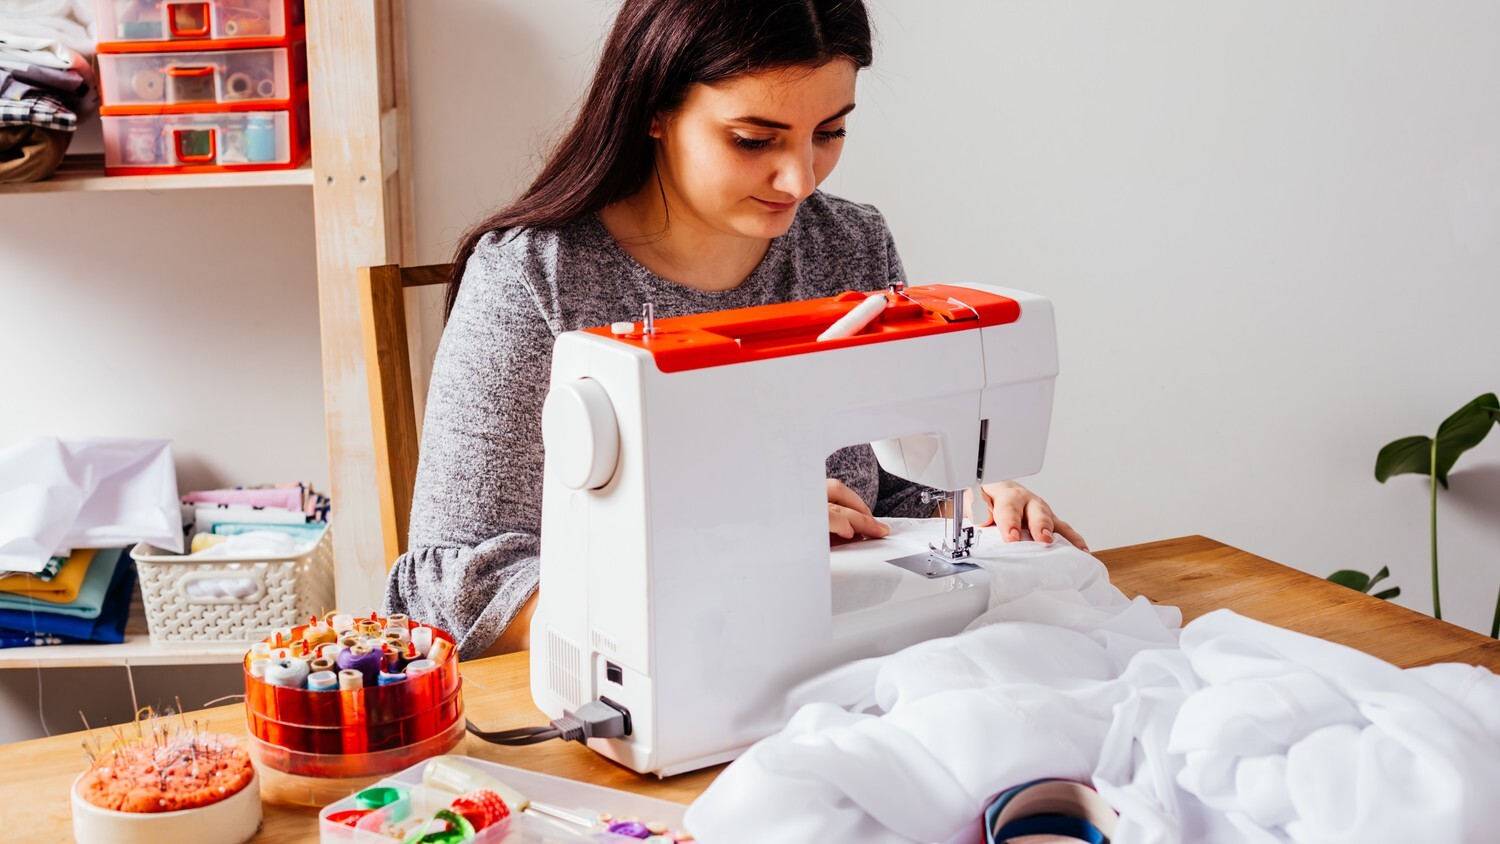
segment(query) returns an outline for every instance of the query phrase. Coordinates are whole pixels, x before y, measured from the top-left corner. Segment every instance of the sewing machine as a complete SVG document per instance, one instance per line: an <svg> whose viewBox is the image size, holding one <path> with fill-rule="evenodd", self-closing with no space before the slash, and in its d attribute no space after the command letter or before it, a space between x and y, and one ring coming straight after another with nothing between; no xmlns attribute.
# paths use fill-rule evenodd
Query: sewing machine
<svg viewBox="0 0 1500 844"><path fill-rule="evenodd" d="M959 632L987 606L987 575L964 561L973 528L964 526L962 491L975 485L1030 475L1041 469L1058 361L1051 304L1041 297L994 286L893 286L878 303L866 293L658 320L648 305L642 320L560 335L554 348L551 388L543 413L545 457L540 598L531 626L531 684L534 701L551 718L600 698L629 711L628 737L589 742L595 750L635 770L665 776L722 762L784 725L788 690L826 668ZM879 539L829 546L824 459L836 448L870 442L884 470L959 499L930 548L901 548Z"/></svg>

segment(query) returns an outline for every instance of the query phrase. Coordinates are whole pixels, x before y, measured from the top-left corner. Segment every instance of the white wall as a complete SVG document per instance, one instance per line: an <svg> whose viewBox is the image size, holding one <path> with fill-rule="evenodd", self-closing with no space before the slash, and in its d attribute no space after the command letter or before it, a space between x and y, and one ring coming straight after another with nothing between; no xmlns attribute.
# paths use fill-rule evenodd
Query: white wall
<svg viewBox="0 0 1500 844"><path fill-rule="evenodd" d="M1047 468L1033 483L1100 549L1197 532L1317 574L1389 566L1408 606L1429 611L1426 480L1404 475L1382 486L1373 480L1374 457L1385 442L1432 431L1447 414L1483 391L1500 390L1500 238L1500 111L1492 92L1500 70L1500 8L1492 4L1139 2L1112 4L872 0L879 40L875 68L863 75L844 160L825 188L883 209L914 281L989 280L1046 294L1057 302L1062 364ZM546 3L453 0L411 19L420 258L441 261L465 225L519 189L583 88L614 5L595 0ZM1500 582L1500 434L1466 456L1439 504L1447 619L1487 632ZM469 113L454 116L450 84L461 75Z"/></svg>
<svg viewBox="0 0 1500 844"><path fill-rule="evenodd" d="M1495 320L1500 304L1500 107L1492 92L1500 71L1500 7L1485 3L1289 2L1087 4L872 0L880 40L875 70L864 74L843 162L825 187L883 209L914 281L988 280L1044 293L1056 300L1063 361L1047 470L1033 482L1099 548L1198 532L1320 575L1342 567L1391 567L1406 604L1428 611L1426 482L1408 475L1379 486L1371 475L1379 446L1407 434L1430 433L1448 412L1500 383ZM325 475L308 195L296 189L134 195L0 196L0 447L34 431L158 434L177 437L187 483ZM409 16L419 261L445 261L464 227L520 190L581 93L615 4L599 0L444 0ZM1500 574L1500 435L1465 457L1440 503L1446 618L1487 631Z"/></svg>

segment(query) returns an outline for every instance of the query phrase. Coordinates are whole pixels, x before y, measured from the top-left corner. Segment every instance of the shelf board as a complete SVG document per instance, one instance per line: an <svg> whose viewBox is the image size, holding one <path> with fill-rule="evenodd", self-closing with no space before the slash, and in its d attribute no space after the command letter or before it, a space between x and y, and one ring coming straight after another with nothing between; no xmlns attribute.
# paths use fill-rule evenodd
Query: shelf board
<svg viewBox="0 0 1500 844"><path fill-rule="evenodd" d="M66 156L53 176L43 181L14 184L0 184L0 194L134 190L153 192L176 189L275 186L311 186L312 170L307 162L297 169L238 172L125 176L104 176L103 155Z"/></svg>
<svg viewBox="0 0 1500 844"><path fill-rule="evenodd" d="M161 645L153 644L148 635L140 594L137 589L126 626L126 641L120 644L73 644L0 649L0 669L17 668L70 668L104 666L133 666L232 664L240 661L248 648L244 643L206 643Z"/></svg>

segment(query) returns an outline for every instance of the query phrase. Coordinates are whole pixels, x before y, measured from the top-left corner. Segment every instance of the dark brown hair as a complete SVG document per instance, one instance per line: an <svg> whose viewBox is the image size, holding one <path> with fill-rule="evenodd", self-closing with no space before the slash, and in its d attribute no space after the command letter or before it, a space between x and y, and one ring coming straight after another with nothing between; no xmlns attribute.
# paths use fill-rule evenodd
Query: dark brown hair
<svg viewBox="0 0 1500 844"><path fill-rule="evenodd" d="M639 191L653 171L655 145L648 133L652 117L676 110L693 84L710 83L778 67L819 65L842 57L865 69L872 61L871 30L863 0L625 0L606 40L596 72L576 118L552 152L538 176L517 200L469 230L457 247L444 318L454 307L467 260L486 233L566 225Z"/></svg>

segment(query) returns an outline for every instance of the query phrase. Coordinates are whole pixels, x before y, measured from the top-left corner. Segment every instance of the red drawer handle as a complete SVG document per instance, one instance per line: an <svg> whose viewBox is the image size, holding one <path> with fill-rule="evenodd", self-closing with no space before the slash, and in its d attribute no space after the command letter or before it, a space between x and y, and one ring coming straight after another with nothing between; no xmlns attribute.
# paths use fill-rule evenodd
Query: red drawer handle
<svg viewBox="0 0 1500 844"><path fill-rule="evenodd" d="M174 37L191 38L208 36L210 29L210 14L209 3L202 2L178 3L167 4L165 8L170 32ZM189 12L196 7L199 13L196 17Z"/></svg>
<svg viewBox="0 0 1500 844"><path fill-rule="evenodd" d="M195 129L174 129L173 133L176 152L180 162L193 164L200 163L208 163L214 161L216 157L216 134L215 130ZM208 136L208 149L206 153L191 153L187 151L184 141L184 135L190 132L206 132Z"/></svg>
<svg viewBox="0 0 1500 844"><path fill-rule="evenodd" d="M169 76L176 78L209 76L214 73L215 67L211 65L206 65L202 66L173 66L166 68L165 72Z"/></svg>

